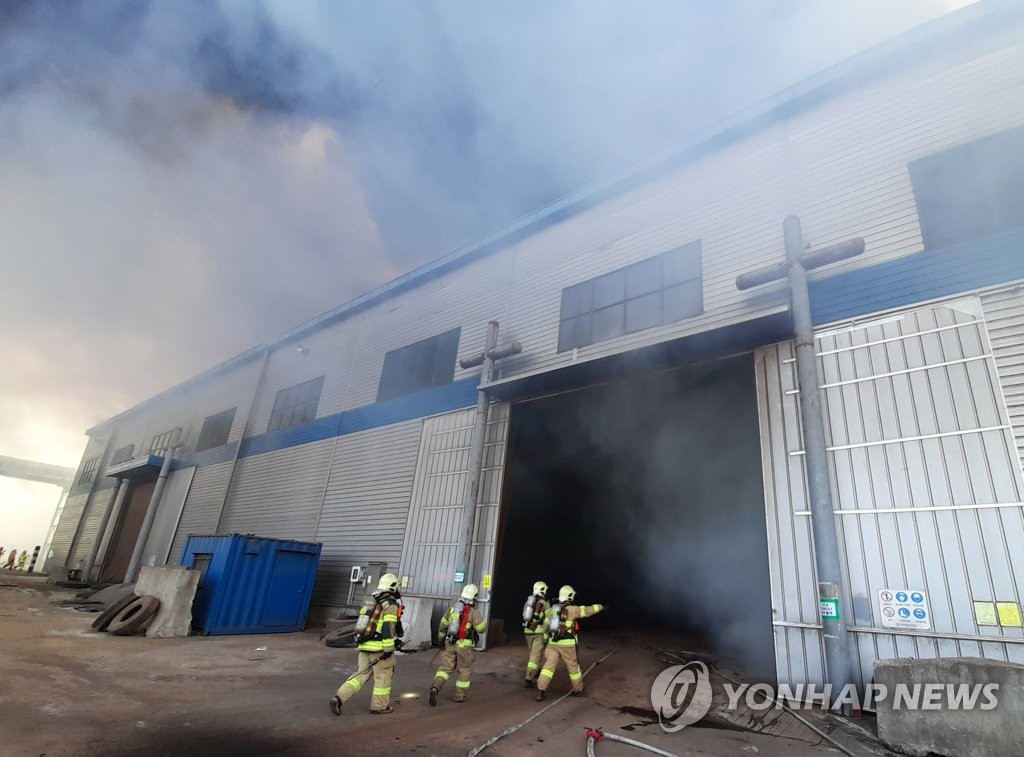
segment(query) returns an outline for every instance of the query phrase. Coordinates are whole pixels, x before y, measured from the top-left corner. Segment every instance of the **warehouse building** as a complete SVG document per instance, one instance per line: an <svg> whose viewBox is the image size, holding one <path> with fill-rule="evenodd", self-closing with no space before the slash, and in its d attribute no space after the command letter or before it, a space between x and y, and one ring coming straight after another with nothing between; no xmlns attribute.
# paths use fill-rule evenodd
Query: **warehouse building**
<svg viewBox="0 0 1024 757"><path fill-rule="evenodd" d="M245 533L324 544L313 601L320 616L332 615L363 591L359 577L395 571L407 596L445 600L454 590L479 388L489 399L468 579L481 584L485 613L514 627L532 581L574 582L582 598L613 605L606 623L700 633L710 647L737 655L752 673L792 684L826 680L821 604L816 581L788 289L784 280L740 290L736 276L784 261L783 218L798 216L811 251L863 237L864 253L809 273L828 463L843 581L838 611L848 625L858 682L870 680L876 658L978 656L1024 663L1020 605L1024 582L1024 100L1024 12L1018 7L981 4L963 9L825 72L630 172L588 187L95 426L50 546L47 568L54 576L80 569L89 580L121 581L135 556L145 564L178 564L188 534ZM492 320L505 351L489 380L458 362L482 353ZM151 524L142 524L164 461L170 468Z"/></svg>

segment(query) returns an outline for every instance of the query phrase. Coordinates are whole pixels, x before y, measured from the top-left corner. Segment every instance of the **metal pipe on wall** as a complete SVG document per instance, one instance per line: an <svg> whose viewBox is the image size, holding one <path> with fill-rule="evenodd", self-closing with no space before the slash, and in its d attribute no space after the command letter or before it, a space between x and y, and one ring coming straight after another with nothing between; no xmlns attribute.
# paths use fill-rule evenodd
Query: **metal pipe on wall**
<svg viewBox="0 0 1024 757"><path fill-rule="evenodd" d="M829 615L822 609L822 619L828 680L836 693L851 680L851 660L847 630L841 607L842 572L829 475L829 467L820 396L820 377L818 371L806 271L801 257L803 245L800 221L795 215L784 220L784 235L791 295L791 310L794 326L795 353L799 392L798 396L804 440L805 466L810 503L815 561L822 608L829 607Z"/></svg>
<svg viewBox="0 0 1024 757"><path fill-rule="evenodd" d="M126 573L124 583L132 583L136 580L145 547L152 529L156 514L174 455L180 445L181 428L176 429L168 446L164 453L164 459L141 527L139 536L133 551Z"/></svg>
<svg viewBox="0 0 1024 757"><path fill-rule="evenodd" d="M489 396L484 388L491 381L494 358L490 355L496 346L499 326L498 321L490 321L488 325L479 386L470 449L466 484L463 502L463 526L459 541L458 564L463 576L463 581L468 583L471 566L472 547L481 473L489 400Z"/></svg>
<svg viewBox="0 0 1024 757"><path fill-rule="evenodd" d="M121 509L130 481L126 478L121 478L115 496L110 499L101 518L94 541L82 573L82 580L87 583L92 581L92 574L98 555L100 547L104 539L112 513Z"/></svg>

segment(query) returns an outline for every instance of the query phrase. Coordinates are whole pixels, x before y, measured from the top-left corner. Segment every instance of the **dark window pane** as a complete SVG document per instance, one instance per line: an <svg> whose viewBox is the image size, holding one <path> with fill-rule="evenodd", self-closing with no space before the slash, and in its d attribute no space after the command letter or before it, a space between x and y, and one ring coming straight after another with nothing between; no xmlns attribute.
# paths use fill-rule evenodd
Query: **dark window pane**
<svg viewBox="0 0 1024 757"><path fill-rule="evenodd" d="M664 269L664 283L666 287L701 277L702 273L701 266L701 246L699 242L681 247L664 254L662 258Z"/></svg>
<svg viewBox="0 0 1024 757"><path fill-rule="evenodd" d="M697 280L667 288L663 292L663 324L671 323L700 314L703 310L702 295L702 284L701 280Z"/></svg>
<svg viewBox="0 0 1024 757"><path fill-rule="evenodd" d="M624 320L624 304L619 304L611 307L595 310L592 315L592 342L599 342L622 335L625 327Z"/></svg>
<svg viewBox="0 0 1024 757"><path fill-rule="evenodd" d="M221 446L227 443L236 410L236 407L224 412L205 418L196 446L196 452L211 448Z"/></svg>
<svg viewBox="0 0 1024 757"><path fill-rule="evenodd" d="M558 351L563 351L577 347L581 347L591 343L590 326L592 317L588 314L577 318L568 319L560 323Z"/></svg>
<svg viewBox="0 0 1024 757"><path fill-rule="evenodd" d="M461 330L457 328L444 333L389 352L385 357L378 389L377 402L452 382Z"/></svg>
<svg viewBox="0 0 1024 757"><path fill-rule="evenodd" d="M591 310L591 282L584 282L584 283L564 289L562 293L561 316L562 319L578 316Z"/></svg>
<svg viewBox="0 0 1024 757"><path fill-rule="evenodd" d="M916 200L920 224L926 248L934 248L970 240L1024 224L1024 136L1024 126L970 143L957 146L909 163L909 170Z"/></svg>
<svg viewBox="0 0 1024 757"><path fill-rule="evenodd" d="M323 376L286 389L280 390L276 396L267 431L273 431L301 424L315 419L324 380Z"/></svg>
<svg viewBox="0 0 1024 757"><path fill-rule="evenodd" d="M618 270L592 280L592 305L595 310L614 304L622 302L625 298L625 270Z"/></svg>
<svg viewBox="0 0 1024 757"><path fill-rule="evenodd" d="M661 324L661 292L656 292L626 302L626 320L625 331L630 333L653 327Z"/></svg>
<svg viewBox="0 0 1024 757"><path fill-rule="evenodd" d="M630 266L626 270L627 285L626 296L632 298L658 290L661 286L661 261L657 258L652 258Z"/></svg>

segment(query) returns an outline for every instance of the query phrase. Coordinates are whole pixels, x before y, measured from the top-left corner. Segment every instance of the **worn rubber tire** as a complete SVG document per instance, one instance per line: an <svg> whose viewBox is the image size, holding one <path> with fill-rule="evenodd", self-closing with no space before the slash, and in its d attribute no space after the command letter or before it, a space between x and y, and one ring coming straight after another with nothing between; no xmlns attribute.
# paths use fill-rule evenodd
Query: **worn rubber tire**
<svg viewBox="0 0 1024 757"><path fill-rule="evenodd" d="M135 601L125 606L109 624L107 630L114 635L134 635L145 631L160 605L159 600L153 596L137 597Z"/></svg>
<svg viewBox="0 0 1024 757"><path fill-rule="evenodd" d="M92 622L91 627L97 631L106 631L111 621L129 604L139 598L134 593L130 593L117 601L105 610Z"/></svg>

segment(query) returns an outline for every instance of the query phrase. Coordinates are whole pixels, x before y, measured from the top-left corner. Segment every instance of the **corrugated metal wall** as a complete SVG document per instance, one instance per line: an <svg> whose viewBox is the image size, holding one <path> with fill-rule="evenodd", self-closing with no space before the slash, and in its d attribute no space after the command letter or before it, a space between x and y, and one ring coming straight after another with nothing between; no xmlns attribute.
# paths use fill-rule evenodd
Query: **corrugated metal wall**
<svg viewBox="0 0 1024 757"><path fill-rule="evenodd" d="M424 422L401 563L401 574L408 577L407 595L441 599L451 598L453 591L453 573L459 562L458 547L463 525L463 504L475 411L470 409L428 419ZM490 404L469 576L465 581L479 584L481 609L487 613L491 589L483 588L484 576L493 575L496 543L499 524L501 484L508 430L508 403Z"/></svg>
<svg viewBox="0 0 1024 757"><path fill-rule="evenodd" d="M415 420L337 438L330 478L323 496L323 506L314 540L324 544L313 602L317 604L339 606L346 602L349 590L349 574L352 566L381 561L392 572L398 571L423 421ZM360 589L356 601L363 597Z"/></svg>
<svg viewBox="0 0 1024 757"><path fill-rule="evenodd" d="M972 602L1020 601L1024 575L1024 529L1020 463L989 344L980 299L971 297L818 333L817 340L834 503L846 581L844 614L859 649L862 681L870 681L874 659L896 657L977 656L1024 662L1024 633L1021 629L977 625ZM783 682L821 682L823 677L817 601L791 344L760 349L757 362L778 671ZM925 593L931 613L930 630L905 631L883 627L877 592L899 588Z"/></svg>
<svg viewBox="0 0 1024 757"><path fill-rule="evenodd" d="M218 533L249 533L267 538L314 541L336 439L330 439L283 449L275 452L242 458L238 461L235 477Z"/></svg>
<svg viewBox="0 0 1024 757"><path fill-rule="evenodd" d="M84 509L89 497L89 491L85 490L75 494L69 494L52 540L50 548L53 554L46 562L46 569L51 572L59 566L68 565L68 554L77 526L84 513Z"/></svg>
<svg viewBox="0 0 1024 757"><path fill-rule="evenodd" d="M172 565L179 564L184 545L189 534L208 535L215 533L231 469L231 462L201 467L196 469L171 547L168 563Z"/></svg>
<svg viewBox="0 0 1024 757"><path fill-rule="evenodd" d="M1014 431L1019 455L1024 462L1024 283L983 294L982 301L991 345L1000 377L1005 402Z"/></svg>
<svg viewBox="0 0 1024 757"><path fill-rule="evenodd" d="M68 555L68 560L66 564L70 567L74 567L79 560L86 560L90 552L98 532L99 522L108 504L116 492L116 487L112 488L108 486L93 493L77 539L72 548L72 554Z"/></svg>

